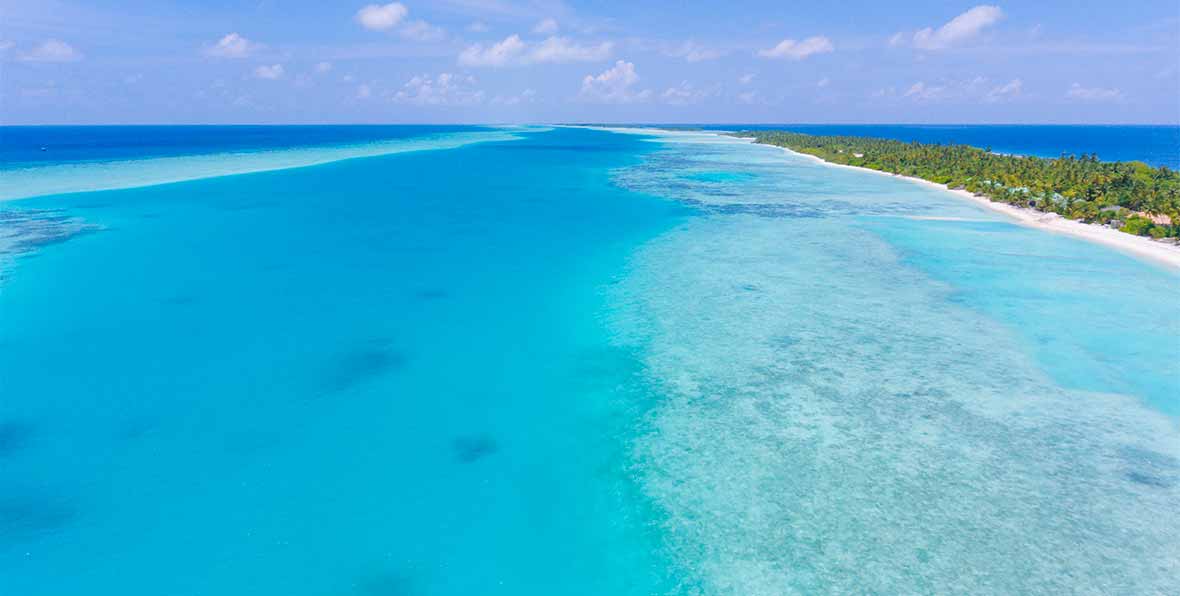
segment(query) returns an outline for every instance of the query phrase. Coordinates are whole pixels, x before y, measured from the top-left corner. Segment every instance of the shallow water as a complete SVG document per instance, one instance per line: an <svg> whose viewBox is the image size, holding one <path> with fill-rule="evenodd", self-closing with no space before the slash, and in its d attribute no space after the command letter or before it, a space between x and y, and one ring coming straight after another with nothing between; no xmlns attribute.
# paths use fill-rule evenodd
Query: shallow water
<svg viewBox="0 0 1180 596"><path fill-rule="evenodd" d="M309 166L341 160L405 152L457 148L472 143L514 140L513 131L539 129L544 127L502 127L491 129L478 127L370 126L286 127L157 127L122 126L118 127L3 127L0 137L0 200L85 191L131 188L211 177ZM259 128L286 131L282 134L265 135L254 131Z"/></svg>
<svg viewBox="0 0 1180 596"><path fill-rule="evenodd" d="M649 593L663 591L667 570L625 467L624 437L639 405L627 383L638 374L637 356L613 347L601 325L603 287L613 282L628 251L684 215L680 205L635 195L611 185L608 170L632 163L646 147L637 140L601 132L569 131L504 141L158 186L9 202L9 210L56 209L102 228L16 259L0 292L3 465L0 496L0 592L7 594L160 593L391 594Z"/></svg>
<svg viewBox="0 0 1180 596"><path fill-rule="evenodd" d="M771 594L833 592L1170 593L1179 591L1180 431L1177 426L1180 275L1077 240L1019 227L952 195L887 177L829 167L773 149L704 134L641 135L559 128L489 133L488 142L164 185L13 201L0 206L7 253L0 304L0 593L265 594Z"/></svg>
<svg viewBox="0 0 1180 596"><path fill-rule="evenodd" d="M704 136L675 135L661 152L618 177L634 189L672 188L710 214L687 222L645 246L631 261L629 278L617 288L614 324L621 345L644 352L645 371L661 395L632 451L645 493L658 506L672 558L710 594L847 593L1171 593L1179 589L1180 525L1171 513L1180 505L1180 435L1177 426L1180 307L1175 300L1180 276L1103 248L1013 225L953 196L903 181L827 166L766 147L712 143ZM746 174L720 183L694 174L722 168ZM904 215L963 217L974 221L913 220Z"/></svg>

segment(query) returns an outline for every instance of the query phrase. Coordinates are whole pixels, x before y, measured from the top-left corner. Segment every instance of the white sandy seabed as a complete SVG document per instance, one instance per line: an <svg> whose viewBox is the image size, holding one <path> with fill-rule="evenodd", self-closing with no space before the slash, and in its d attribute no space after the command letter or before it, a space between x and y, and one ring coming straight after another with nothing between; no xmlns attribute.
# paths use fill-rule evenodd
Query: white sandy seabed
<svg viewBox="0 0 1180 596"><path fill-rule="evenodd" d="M991 201L985 197L963 190L952 189L945 185L915 177L907 176L861 167L829 162L813 155L798 152L782 147L777 147L785 152L811 159L831 167L846 168L898 178L937 188L964 198L993 211L1003 214L1026 226L1076 237L1108 246L1129 254L1161 264L1180 269L1180 246L1169 244L1144 237L1132 235L1107 227L1070 220L1058 215Z"/></svg>

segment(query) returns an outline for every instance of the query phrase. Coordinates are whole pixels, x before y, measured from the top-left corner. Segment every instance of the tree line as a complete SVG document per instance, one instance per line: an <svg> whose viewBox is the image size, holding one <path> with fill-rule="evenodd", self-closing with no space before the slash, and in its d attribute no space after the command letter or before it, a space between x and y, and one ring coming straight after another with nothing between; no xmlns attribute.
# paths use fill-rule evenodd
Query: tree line
<svg viewBox="0 0 1180 596"><path fill-rule="evenodd" d="M856 166L925 179L984 196L993 201L1059 214L1070 219L1110 226L1128 233L1159 238L1180 238L1180 173L1165 166L1153 167L1139 161L1119 162L1100 161L1096 155L1063 155L1057 158L1006 155L966 145L920 143L868 137L846 136L820 136L784 131L741 131L734 135L808 154L835 163Z"/></svg>

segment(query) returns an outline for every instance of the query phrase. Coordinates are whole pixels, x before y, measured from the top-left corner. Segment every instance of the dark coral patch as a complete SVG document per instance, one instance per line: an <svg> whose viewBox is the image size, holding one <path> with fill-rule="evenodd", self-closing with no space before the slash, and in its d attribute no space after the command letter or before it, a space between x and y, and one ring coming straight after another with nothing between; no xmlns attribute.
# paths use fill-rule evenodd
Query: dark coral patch
<svg viewBox="0 0 1180 596"><path fill-rule="evenodd" d="M472 463L486 457L494 454L499 451L499 447L496 441L488 435L474 435L472 436L460 437L451 442L457 460L462 463Z"/></svg>
<svg viewBox="0 0 1180 596"><path fill-rule="evenodd" d="M9 498L0 502L0 539L18 540L35 538L40 535L57 531L67 526L74 517L74 511L60 502L44 498Z"/></svg>
<svg viewBox="0 0 1180 596"><path fill-rule="evenodd" d="M30 425L25 423L12 421L0 422L0 457L9 455L25 447L30 441L32 437L34 428Z"/></svg>
<svg viewBox="0 0 1180 596"><path fill-rule="evenodd" d="M368 382L383 375L399 370L405 366L407 359L405 355L389 346L388 342L376 340L361 344L343 353L331 364L325 381L326 389L330 391L345 391Z"/></svg>

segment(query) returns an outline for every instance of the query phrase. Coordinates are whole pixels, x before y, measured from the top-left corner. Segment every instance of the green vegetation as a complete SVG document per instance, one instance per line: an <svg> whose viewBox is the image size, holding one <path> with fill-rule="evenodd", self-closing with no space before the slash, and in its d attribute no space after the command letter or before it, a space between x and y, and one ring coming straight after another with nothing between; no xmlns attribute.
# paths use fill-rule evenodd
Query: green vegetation
<svg viewBox="0 0 1180 596"><path fill-rule="evenodd" d="M809 154L831 162L921 178L972 192L995 201L1059 214L1070 219L1109 225L1127 233L1158 238L1180 238L1180 173L1165 167L1154 168L1141 162L1101 162L1093 155L1069 156L1051 159L994 154L989 150L963 145L942 145L853 136L818 136L782 131L742 131L735 135Z"/></svg>

